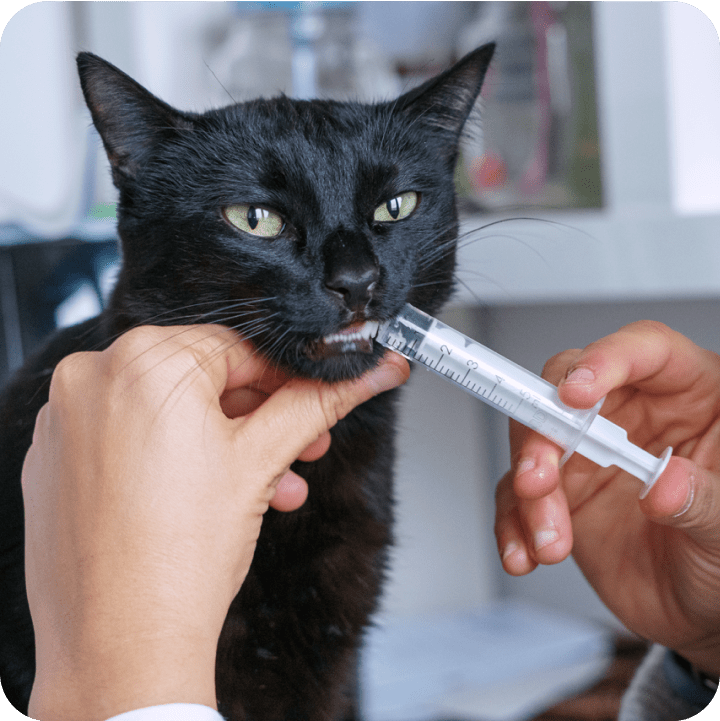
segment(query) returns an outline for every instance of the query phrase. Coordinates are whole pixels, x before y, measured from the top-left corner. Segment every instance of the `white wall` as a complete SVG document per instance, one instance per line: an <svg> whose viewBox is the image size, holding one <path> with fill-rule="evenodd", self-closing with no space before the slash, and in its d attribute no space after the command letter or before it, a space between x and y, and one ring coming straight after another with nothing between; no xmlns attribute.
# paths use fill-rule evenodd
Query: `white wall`
<svg viewBox="0 0 720 721"><path fill-rule="evenodd" d="M79 101L76 79L69 50L71 35L70 19L66 3L41 3L24 8L12 18L4 30L0 44L0 96L2 104L0 117L0 223L20 222L43 234L54 228L68 229L75 219L81 195L80 181L82 174L87 123L78 123ZM50 57L56 62L48 63Z"/></svg>
<svg viewBox="0 0 720 721"><path fill-rule="evenodd" d="M669 90L669 115L672 191L673 210L681 214L719 213L720 209L720 122L720 45L717 29L702 9L710 10L708 6L698 8L686 3L672 2L664 6L664 20L667 49L667 66Z"/></svg>

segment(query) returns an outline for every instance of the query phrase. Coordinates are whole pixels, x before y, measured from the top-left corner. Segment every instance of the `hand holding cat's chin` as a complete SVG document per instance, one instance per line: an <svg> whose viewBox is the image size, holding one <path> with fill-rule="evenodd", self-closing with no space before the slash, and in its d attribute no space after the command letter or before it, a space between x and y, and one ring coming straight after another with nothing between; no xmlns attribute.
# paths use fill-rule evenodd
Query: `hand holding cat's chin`
<svg viewBox="0 0 720 721"><path fill-rule="evenodd" d="M357 380L334 384L275 376L251 348L214 326L190 328L139 328L125 335L105 352L68 355L53 375L49 403L41 410L22 474L26 516L26 581L36 637L37 673L29 710L32 718L93 721L145 706L177 701L215 706L214 670L217 641L230 604L245 579L267 507L289 511L303 504L308 485L288 469L297 458L312 460L324 455L329 445L328 429L360 403L407 380L409 371L406 360L389 353L377 367ZM229 415L220 399L241 387L262 391L249 395Z"/></svg>

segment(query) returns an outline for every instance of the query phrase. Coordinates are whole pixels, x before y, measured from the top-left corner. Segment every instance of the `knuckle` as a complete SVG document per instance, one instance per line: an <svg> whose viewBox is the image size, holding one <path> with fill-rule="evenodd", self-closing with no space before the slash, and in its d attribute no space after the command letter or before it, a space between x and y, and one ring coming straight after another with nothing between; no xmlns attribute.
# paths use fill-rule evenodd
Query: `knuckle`
<svg viewBox="0 0 720 721"><path fill-rule="evenodd" d="M617 334L624 344L631 343L659 357L668 353L671 348L686 346L687 341L681 334L657 320L638 320L621 328Z"/></svg>
<svg viewBox="0 0 720 721"><path fill-rule="evenodd" d="M315 386L314 390L305 396L305 402L304 415L312 424L318 436L334 427L349 411L351 407L346 394L343 392L344 384L332 384L320 382Z"/></svg>
<svg viewBox="0 0 720 721"><path fill-rule="evenodd" d="M660 356L669 352L669 350L677 341L683 339L680 335L662 322L653 320L639 320L622 327L617 335L626 342L629 337L633 344L638 344L647 351Z"/></svg>
<svg viewBox="0 0 720 721"><path fill-rule="evenodd" d="M108 350L113 361L125 364L136 360L140 360L145 356L163 340L163 328L148 326L140 326L127 331L112 343Z"/></svg>
<svg viewBox="0 0 720 721"><path fill-rule="evenodd" d="M74 397L86 384L87 375L98 353L78 352L66 356L56 365L51 378L49 397L55 403Z"/></svg>
<svg viewBox="0 0 720 721"><path fill-rule="evenodd" d="M142 326L130 330L114 342L110 348L110 372L113 377L121 377L135 384L152 377L156 368L163 367L167 373L172 368L180 366L185 370L197 364L194 355L183 352L187 344L183 331L171 330L167 327Z"/></svg>
<svg viewBox="0 0 720 721"><path fill-rule="evenodd" d="M178 378L195 378L194 372L208 368L224 351L232 347L235 340L234 334L221 326L200 325L196 326L142 326L129 330L111 345L113 369L127 378L137 380L154 375L153 371L160 367L170 376Z"/></svg>
<svg viewBox="0 0 720 721"><path fill-rule="evenodd" d="M667 325L659 321L645 319L633 322L623 327L622 330L625 331L638 332L642 334L659 335L659 336L668 337L674 333Z"/></svg>
<svg viewBox="0 0 720 721"><path fill-rule="evenodd" d="M496 505L499 506L505 502L506 502L509 494L512 490L513 473L512 469L504 474L498 483L495 489L495 497Z"/></svg>
<svg viewBox="0 0 720 721"><path fill-rule="evenodd" d="M340 419L346 415L345 400L338 387L334 385L324 385L318 388L318 398L319 404L323 417L325 426L327 430L335 426Z"/></svg>
<svg viewBox="0 0 720 721"><path fill-rule="evenodd" d="M147 326L131 329L115 340L111 346L105 351L106 355L105 380L122 395L129 392L135 400L153 395L156 391L157 375L153 370L163 364L163 357L160 353L161 348L164 355L173 352L162 342L165 338L162 328Z"/></svg>

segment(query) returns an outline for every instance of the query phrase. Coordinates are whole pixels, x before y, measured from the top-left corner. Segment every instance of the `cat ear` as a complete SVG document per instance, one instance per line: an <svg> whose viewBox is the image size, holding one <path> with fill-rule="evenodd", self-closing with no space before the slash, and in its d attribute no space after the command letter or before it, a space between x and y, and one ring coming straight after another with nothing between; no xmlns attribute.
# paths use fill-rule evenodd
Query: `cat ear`
<svg viewBox="0 0 720 721"><path fill-rule="evenodd" d="M114 183L119 187L125 179L134 177L153 145L179 131L194 127L190 117L181 113L157 98L130 77L108 62L91 53L83 52L76 57L82 91L94 123L101 137L112 168Z"/></svg>
<svg viewBox="0 0 720 721"><path fill-rule="evenodd" d="M495 43L488 43L469 53L449 69L402 96L398 99L396 107L402 111L413 115L424 124L448 133L451 141L457 142L464 125L472 110L478 96L495 49Z"/></svg>

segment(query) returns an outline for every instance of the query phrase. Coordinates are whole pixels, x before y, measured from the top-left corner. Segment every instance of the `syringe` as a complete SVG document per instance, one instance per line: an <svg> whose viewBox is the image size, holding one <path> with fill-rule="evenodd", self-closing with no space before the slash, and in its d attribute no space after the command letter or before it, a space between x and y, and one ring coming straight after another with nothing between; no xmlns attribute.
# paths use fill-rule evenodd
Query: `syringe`
<svg viewBox="0 0 720 721"><path fill-rule="evenodd" d="M564 450L561 466L575 451L603 467L615 465L640 479L646 485L642 495L646 494L666 467L672 452L670 446L657 458L629 441L625 430L599 415L602 400L589 410L574 409L561 402L555 386L443 323L407 304L396 318L381 324L376 338L377 342L426 367L516 420L550 439Z"/></svg>

